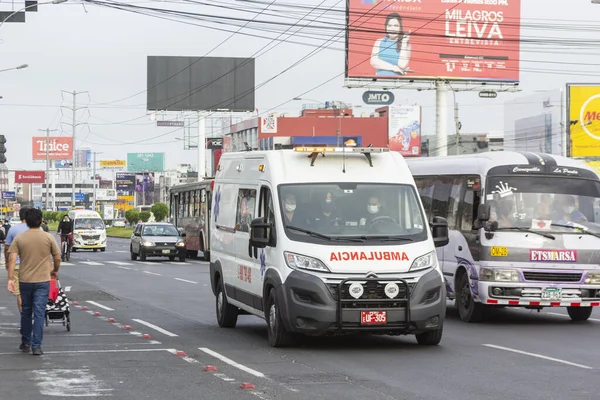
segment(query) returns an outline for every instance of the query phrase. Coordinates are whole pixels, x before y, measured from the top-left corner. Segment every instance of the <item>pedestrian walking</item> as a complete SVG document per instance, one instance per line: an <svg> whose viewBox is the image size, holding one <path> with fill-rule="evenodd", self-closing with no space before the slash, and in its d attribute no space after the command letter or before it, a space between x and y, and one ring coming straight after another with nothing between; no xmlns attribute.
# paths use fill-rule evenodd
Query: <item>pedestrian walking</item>
<svg viewBox="0 0 600 400"><path fill-rule="evenodd" d="M5 240L4 252L6 263L6 267L8 270L9 251L10 247L16 236L28 230L29 229L25 221L25 215L29 207L22 207L19 212L19 216L21 223L16 225L9 230L7 236ZM13 276L15 289L13 293L17 298L17 306L20 314L22 311L22 302L19 287L19 281L20 259L21 258L17 257Z"/></svg>
<svg viewBox="0 0 600 400"><path fill-rule="evenodd" d="M31 207L25 213L24 218L29 229L15 237L9 249L8 274L8 290L13 293L15 289L13 277L17 256L21 259L19 271L19 288L22 299L21 326L21 344L19 349L24 352L32 351L32 355L42 355L42 344L46 305L48 300L50 287L50 279L58 279L58 274L60 267L60 250L54 237L40 229L42 218L42 211Z"/></svg>

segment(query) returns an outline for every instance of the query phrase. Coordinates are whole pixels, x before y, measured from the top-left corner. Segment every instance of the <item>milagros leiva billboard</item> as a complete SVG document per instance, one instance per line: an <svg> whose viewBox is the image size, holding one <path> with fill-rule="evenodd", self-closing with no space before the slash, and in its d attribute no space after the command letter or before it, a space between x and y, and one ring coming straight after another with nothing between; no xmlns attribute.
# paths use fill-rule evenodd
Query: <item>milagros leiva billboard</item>
<svg viewBox="0 0 600 400"><path fill-rule="evenodd" d="M600 84L567 84L567 103L569 119L570 156L575 157L600 157Z"/></svg>
<svg viewBox="0 0 600 400"><path fill-rule="evenodd" d="M409 80L428 80L440 78L457 81L471 80L505 82L519 82L520 24L521 0L486 0L463 2L459 0L347 0L347 19L346 78L404 79Z"/></svg>

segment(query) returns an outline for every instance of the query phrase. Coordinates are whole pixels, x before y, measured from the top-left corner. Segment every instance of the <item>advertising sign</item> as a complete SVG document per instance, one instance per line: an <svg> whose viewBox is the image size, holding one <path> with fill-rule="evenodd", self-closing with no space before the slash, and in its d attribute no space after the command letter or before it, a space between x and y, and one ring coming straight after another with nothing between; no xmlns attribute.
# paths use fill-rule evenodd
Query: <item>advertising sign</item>
<svg viewBox="0 0 600 400"><path fill-rule="evenodd" d="M277 132L277 118L278 117L273 114L269 114L268 116L260 118L261 122L261 133L272 134L276 134Z"/></svg>
<svg viewBox="0 0 600 400"><path fill-rule="evenodd" d="M116 190L110 189L96 189L96 200L99 201L116 201L117 197Z"/></svg>
<svg viewBox="0 0 600 400"><path fill-rule="evenodd" d="M467 2L452 0L347 0L347 33L346 78L362 78L418 80L444 79L451 80L471 80L509 82L519 82L519 74L521 0L492 0Z"/></svg>
<svg viewBox="0 0 600 400"><path fill-rule="evenodd" d="M111 168L126 167L127 163L126 160L100 160L99 163L100 167L107 168Z"/></svg>
<svg viewBox="0 0 600 400"><path fill-rule="evenodd" d="M157 121L157 127L184 127L184 121L170 121L166 120L168 121Z"/></svg>
<svg viewBox="0 0 600 400"><path fill-rule="evenodd" d="M45 183L45 171L15 171L15 183Z"/></svg>
<svg viewBox="0 0 600 400"><path fill-rule="evenodd" d="M364 104L371 105L390 105L394 103L395 98L393 93L389 91L365 91L362 96Z"/></svg>
<svg viewBox="0 0 600 400"><path fill-rule="evenodd" d="M135 186L136 178L135 174L131 173L116 173L116 188L119 196L121 194L128 195L135 191Z"/></svg>
<svg viewBox="0 0 600 400"><path fill-rule="evenodd" d="M154 190L155 182L154 173L148 172L150 173L141 173L135 175L136 179L135 189L136 197L136 205L152 205L154 202Z"/></svg>
<svg viewBox="0 0 600 400"><path fill-rule="evenodd" d="M160 172L164 171L164 153L127 153L127 172L145 172L149 171L156 172Z"/></svg>
<svg viewBox="0 0 600 400"><path fill-rule="evenodd" d="M73 156L72 145L72 137L59 137L48 137L48 159L59 160L66 159L71 160ZM46 137L32 137L32 160L46 160Z"/></svg>
<svg viewBox="0 0 600 400"><path fill-rule="evenodd" d="M600 85L567 85L567 101L570 124L570 156L575 157L600 157Z"/></svg>
<svg viewBox="0 0 600 400"><path fill-rule="evenodd" d="M16 192L12 191L2 191L1 196L2 194L2 200L16 200Z"/></svg>
<svg viewBox="0 0 600 400"><path fill-rule="evenodd" d="M104 220L113 220L114 218L114 205L112 204L104 204L103 207L103 211L102 215Z"/></svg>
<svg viewBox="0 0 600 400"><path fill-rule="evenodd" d="M390 151L398 151L404 156L421 156L421 106L389 106L388 129L389 145Z"/></svg>
<svg viewBox="0 0 600 400"><path fill-rule="evenodd" d="M119 195L117 201L116 208L123 213L128 210L134 208L134 196L123 196Z"/></svg>

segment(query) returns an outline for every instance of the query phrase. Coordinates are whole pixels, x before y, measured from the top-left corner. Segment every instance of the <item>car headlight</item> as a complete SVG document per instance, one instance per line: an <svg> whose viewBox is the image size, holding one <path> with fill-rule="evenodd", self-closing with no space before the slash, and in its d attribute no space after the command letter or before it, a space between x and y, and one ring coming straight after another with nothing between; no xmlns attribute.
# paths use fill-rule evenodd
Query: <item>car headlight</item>
<svg viewBox="0 0 600 400"><path fill-rule="evenodd" d="M587 284L600 284L600 273L588 273L586 276L584 283Z"/></svg>
<svg viewBox="0 0 600 400"><path fill-rule="evenodd" d="M479 280L482 281L510 282L519 282L520 280L517 270L507 269L495 269L481 268L480 273Z"/></svg>
<svg viewBox="0 0 600 400"><path fill-rule="evenodd" d="M437 256L435 250L426 254L416 258L413 262L409 270L412 271L418 271L428 269L437 266L438 262L437 261Z"/></svg>
<svg viewBox="0 0 600 400"><path fill-rule="evenodd" d="M303 269L324 272L330 272L323 262L316 258L311 257L288 252L284 252L285 259L288 266L293 269Z"/></svg>
<svg viewBox="0 0 600 400"><path fill-rule="evenodd" d="M178 247L183 247L185 246L185 242L181 241L179 242L177 242L176 245Z"/></svg>
<svg viewBox="0 0 600 400"><path fill-rule="evenodd" d="M150 247L155 246L155 243L151 241L144 241L143 244L143 246Z"/></svg>

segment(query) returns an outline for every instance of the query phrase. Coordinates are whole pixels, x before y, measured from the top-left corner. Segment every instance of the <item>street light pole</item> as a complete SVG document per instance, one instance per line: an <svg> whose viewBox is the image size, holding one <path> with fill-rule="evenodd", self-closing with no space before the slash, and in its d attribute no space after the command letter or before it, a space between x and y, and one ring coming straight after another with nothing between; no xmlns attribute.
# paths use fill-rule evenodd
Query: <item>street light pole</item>
<svg viewBox="0 0 600 400"><path fill-rule="evenodd" d="M28 68L28 64L23 64L15 67L9 68L8 68L0 70L0 72L2 72L14 70L18 70Z"/></svg>

